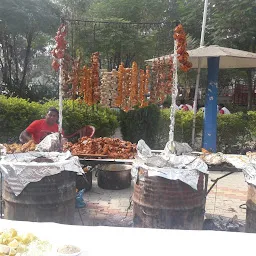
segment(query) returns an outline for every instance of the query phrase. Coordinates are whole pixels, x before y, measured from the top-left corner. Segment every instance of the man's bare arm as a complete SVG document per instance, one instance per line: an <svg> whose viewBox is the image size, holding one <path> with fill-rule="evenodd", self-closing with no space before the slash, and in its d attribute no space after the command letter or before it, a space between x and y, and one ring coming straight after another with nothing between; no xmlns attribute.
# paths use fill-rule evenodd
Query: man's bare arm
<svg viewBox="0 0 256 256"><path fill-rule="evenodd" d="M23 131L22 131L19 137L19 140L22 142L20 143L25 143L32 139L32 135L25 130Z"/></svg>

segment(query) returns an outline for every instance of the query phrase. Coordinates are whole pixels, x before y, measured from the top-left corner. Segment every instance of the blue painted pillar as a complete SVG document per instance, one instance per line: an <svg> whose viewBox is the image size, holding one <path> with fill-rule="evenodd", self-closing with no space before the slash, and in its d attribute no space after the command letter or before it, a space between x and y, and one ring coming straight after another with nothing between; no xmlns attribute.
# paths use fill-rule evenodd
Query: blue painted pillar
<svg viewBox="0 0 256 256"><path fill-rule="evenodd" d="M204 123L203 142L203 147L207 150L212 152L216 152L217 148L217 102L218 84L219 62L219 57L209 57L208 60L208 86L206 90L205 109Z"/></svg>

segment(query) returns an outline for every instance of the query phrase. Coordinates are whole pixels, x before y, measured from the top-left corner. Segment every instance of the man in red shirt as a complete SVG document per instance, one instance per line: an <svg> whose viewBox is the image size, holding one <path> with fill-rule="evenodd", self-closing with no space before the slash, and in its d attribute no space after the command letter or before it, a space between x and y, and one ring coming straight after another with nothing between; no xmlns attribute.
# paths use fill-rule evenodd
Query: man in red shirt
<svg viewBox="0 0 256 256"><path fill-rule="evenodd" d="M52 133L57 132L58 132L58 127L57 120L58 122L59 113L57 109L53 107L49 108L49 109L45 119L36 120L34 121L21 133L19 138L22 143L25 143L32 139L33 139L36 144L40 143L46 136Z"/></svg>

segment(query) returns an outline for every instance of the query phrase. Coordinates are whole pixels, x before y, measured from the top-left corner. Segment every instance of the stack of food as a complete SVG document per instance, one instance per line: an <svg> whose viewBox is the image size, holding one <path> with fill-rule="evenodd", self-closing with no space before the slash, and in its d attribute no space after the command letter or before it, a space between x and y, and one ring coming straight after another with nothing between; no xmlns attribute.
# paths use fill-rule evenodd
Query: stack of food
<svg viewBox="0 0 256 256"><path fill-rule="evenodd" d="M84 156L92 156L93 158L93 155L100 157L100 156L118 159L132 159L135 157L136 151L136 144L132 144L131 142L125 141L115 138L106 138L108 137L100 138L96 138L82 137L77 143L73 144L69 142L64 145L64 149L66 150L70 150L73 155Z"/></svg>
<svg viewBox="0 0 256 256"><path fill-rule="evenodd" d="M27 143L23 144L19 144L15 143L11 144L3 144L6 148L6 152L7 154L18 153L23 153L31 151L34 151L36 147L36 145L33 140L28 141Z"/></svg>
<svg viewBox="0 0 256 256"><path fill-rule="evenodd" d="M110 107L111 107L115 106L115 102L117 97L117 72L118 71L114 70L111 72L105 72L105 70L102 74L101 85L101 97L100 102L103 106Z"/></svg>

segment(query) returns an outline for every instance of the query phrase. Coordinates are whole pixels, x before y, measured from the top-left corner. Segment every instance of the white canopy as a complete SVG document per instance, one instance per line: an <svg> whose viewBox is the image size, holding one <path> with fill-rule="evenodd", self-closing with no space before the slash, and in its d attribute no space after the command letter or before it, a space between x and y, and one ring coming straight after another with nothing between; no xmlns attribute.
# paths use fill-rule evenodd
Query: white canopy
<svg viewBox="0 0 256 256"><path fill-rule="evenodd" d="M210 46L206 46L191 50L188 51L189 57L189 61L192 62L192 68L198 68L198 61L200 57L201 61L200 67L203 68L207 68L207 58L210 57L220 57L220 63L219 68L221 69L238 68L256 68L256 53L249 52L235 49L222 47L216 45L212 45ZM164 59L168 60L170 55L160 56L160 60ZM154 61L158 59L159 58L154 58L145 61L150 64Z"/></svg>

